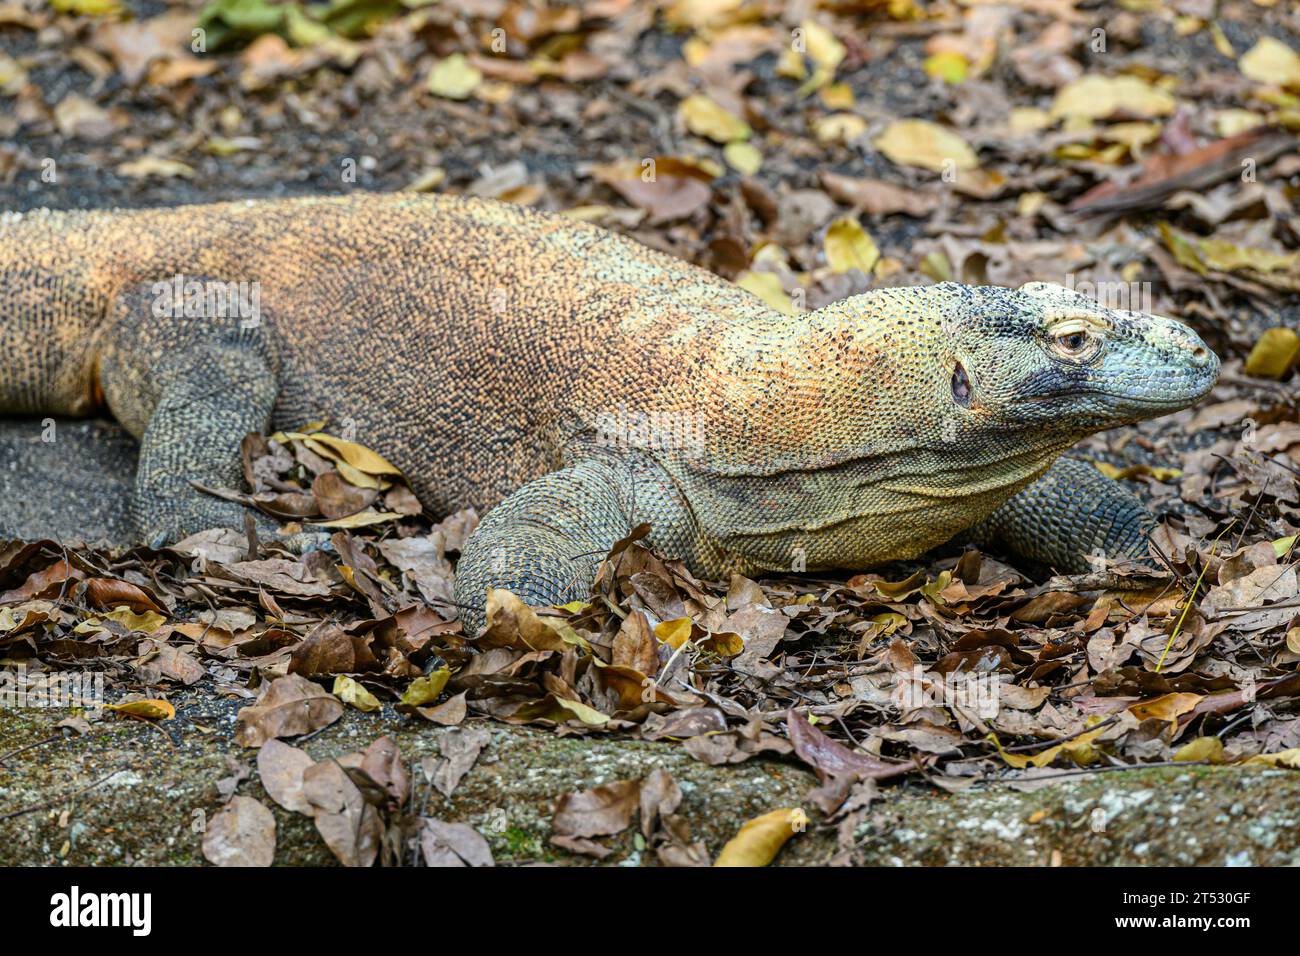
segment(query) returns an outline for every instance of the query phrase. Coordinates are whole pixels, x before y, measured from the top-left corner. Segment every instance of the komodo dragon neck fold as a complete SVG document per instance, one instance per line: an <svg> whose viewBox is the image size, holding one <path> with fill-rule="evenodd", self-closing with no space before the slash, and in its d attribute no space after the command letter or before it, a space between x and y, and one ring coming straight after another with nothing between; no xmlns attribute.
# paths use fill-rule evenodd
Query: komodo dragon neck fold
<svg viewBox="0 0 1300 956"><path fill-rule="evenodd" d="M468 633L477 633L489 588L507 587L532 603L561 603L586 594L598 558L637 523L649 521L654 545L707 576L734 570L857 568L918 554L964 530L1065 570L1094 555L1138 556L1151 518L1133 497L1089 467L1056 457L1087 434L1185 407L1208 392L1218 361L1188 327L1159 316L1106 309L1064 288L1037 283L1015 290L951 284L878 290L798 317L782 316L726 280L593 226L490 201L441 197L354 195L122 212L32 214L0 218L0 411L82 414L99 401L142 441L133 510L141 535L157 541L243 520L233 505L197 494L192 485L239 485L239 441L246 432L318 419L344 424L401 468L426 506L441 512L468 504L490 509L461 558L456 589ZM197 309L171 301L170 289L196 290Z"/></svg>

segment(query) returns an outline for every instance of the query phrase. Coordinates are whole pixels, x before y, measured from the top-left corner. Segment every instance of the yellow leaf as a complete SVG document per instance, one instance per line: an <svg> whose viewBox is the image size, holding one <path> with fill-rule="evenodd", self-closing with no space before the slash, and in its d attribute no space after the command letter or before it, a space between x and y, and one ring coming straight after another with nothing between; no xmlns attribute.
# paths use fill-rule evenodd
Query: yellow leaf
<svg viewBox="0 0 1300 956"><path fill-rule="evenodd" d="M1097 74L1088 74L1068 84L1059 91L1050 110L1054 118L1105 119L1121 110L1147 118L1172 114L1177 103L1170 94L1135 76L1108 76Z"/></svg>
<svg viewBox="0 0 1300 956"><path fill-rule="evenodd" d="M959 177L953 179L953 185L956 190L978 198L991 198L1002 192L1007 183L1007 177L1001 172L976 168L965 172ZM1003 227L1000 223L989 232L997 234ZM984 241L1001 242L1005 239L985 239Z"/></svg>
<svg viewBox="0 0 1300 956"><path fill-rule="evenodd" d="M175 717L175 707L167 701L156 699L143 699L117 704L105 704L105 709L135 717L166 720Z"/></svg>
<svg viewBox="0 0 1300 956"><path fill-rule="evenodd" d="M790 267L790 257L788 252L778 244L773 242L760 242L752 255L752 262L758 265L769 265Z"/></svg>
<svg viewBox="0 0 1300 956"><path fill-rule="evenodd" d="M807 53L816 65L828 74L833 73L843 60L847 52L846 48L826 27L812 20L804 20L800 25L803 30Z"/></svg>
<svg viewBox="0 0 1300 956"><path fill-rule="evenodd" d="M1091 742L1106 730L1105 726L1087 732L1070 740L1050 747L1036 754L1028 756L1018 753L1009 753L1004 750L996 734L990 733L987 738L994 744L999 754L1006 763L1016 769L1024 769L1029 766L1040 768L1050 765L1059 755L1064 754L1080 765L1087 765L1098 759Z"/></svg>
<svg viewBox="0 0 1300 956"><path fill-rule="evenodd" d="M446 179L447 173L444 167L434 166L424 172L403 188L407 191L422 193L435 191Z"/></svg>
<svg viewBox="0 0 1300 956"><path fill-rule="evenodd" d="M300 433L286 433L287 438L301 440L308 447L316 453L335 461L342 461L363 472L373 475L401 475L400 470L376 452L359 444L319 432L308 435Z"/></svg>
<svg viewBox="0 0 1300 956"><path fill-rule="evenodd" d="M576 717L585 724L596 726L602 725L611 720L608 716L593 708L580 702L563 698L556 698L556 705Z"/></svg>
<svg viewBox="0 0 1300 956"><path fill-rule="evenodd" d="M1300 88L1300 55L1289 46L1270 36L1265 36L1240 58L1239 67L1243 75L1256 82Z"/></svg>
<svg viewBox="0 0 1300 956"><path fill-rule="evenodd" d="M1169 693L1148 701L1144 701L1131 705L1128 709L1139 721L1153 718L1168 721L1172 724L1176 724L1179 718L1193 709L1202 700L1202 695L1187 693Z"/></svg>
<svg viewBox="0 0 1300 956"><path fill-rule="evenodd" d="M907 623L907 618L900 613L891 611L873 615L870 619L877 629L871 634L874 638L890 636Z"/></svg>
<svg viewBox="0 0 1300 956"><path fill-rule="evenodd" d="M1050 125L1053 120L1047 111L1034 107L1016 107L1011 110L1009 121L1009 126L1012 132L1019 133L1033 132L1044 129Z"/></svg>
<svg viewBox="0 0 1300 956"><path fill-rule="evenodd" d="M944 253L937 251L931 251L925 255L921 262L920 271L924 274L938 282L955 281L955 275L952 265Z"/></svg>
<svg viewBox="0 0 1300 956"><path fill-rule="evenodd" d="M1173 761L1208 761L1214 763L1222 763L1224 751L1223 742L1217 737L1212 736L1197 738L1180 747L1173 755Z"/></svg>
<svg viewBox="0 0 1300 956"><path fill-rule="evenodd" d="M0 633L22 630L32 625L49 619L49 614L43 611L27 608L20 611L9 607L1 607L0 612ZM21 618L17 615L21 613Z"/></svg>
<svg viewBox="0 0 1300 956"><path fill-rule="evenodd" d="M148 155L120 164L117 168L117 172L130 178L141 179L153 177L162 178L171 178L178 177L189 178L194 175L194 168L181 161Z"/></svg>
<svg viewBox="0 0 1300 956"><path fill-rule="evenodd" d="M615 212L615 207L603 204L588 204L560 211L558 215L584 222L598 222Z"/></svg>
<svg viewBox="0 0 1300 956"><path fill-rule="evenodd" d="M676 650L690 638L693 628L693 622L688 616L659 623L654 628L655 636L674 650Z"/></svg>
<svg viewBox="0 0 1300 956"><path fill-rule="evenodd" d="M776 73L783 77L796 80L804 80L807 76L807 68L804 58L788 46L783 49L776 66Z"/></svg>
<svg viewBox="0 0 1300 956"><path fill-rule="evenodd" d="M795 315L797 312L791 300L782 287L779 277L769 272L756 272L747 270L737 277L736 284L760 298L773 309L786 315Z"/></svg>
<svg viewBox="0 0 1300 956"><path fill-rule="evenodd" d="M1153 466L1141 463L1128 466L1121 469L1107 462L1094 462L1095 467L1107 477L1116 480L1129 479L1141 476L1149 476L1158 481L1166 482L1171 481L1182 476L1183 470L1174 468Z"/></svg>
<svg viewBox="0 0 1300 956"><path fill-rule="evenodd" d="M812 75L802 84L797 93L802 97L822 88L832 80L835 70L846 54L846 48L823 26L813 21L806 20L801 23L800 27L804 34L805 48L814 65Z"/></svg>
<svg viewBox="0 0 1300 956"><path fill-rule="evenodd" d="M1250 352L1244 364L1244 370L1249 375L1263 378L1280 379L1300 357L1300 337L1295 330L1283 327L1277 327L1265 331Z"/></svg>
<svg viewBox="0 0 1300 956"><path fill-rule="evenodd" d="M819 93L820 102L828 108L835 110L843 110L852 108L856 102L851 86L846 83L837 83L822 88Z"/></svg>
<svg viewBox="0 0 1300 956"><path fill-rule="evenodd" d="M723 657L733 657L741 653L745 646L743 636L730 632L718 632L709 634L699 642L701 648L706 651L717 654Z"/></svg>
<svg viewBox="0 0 1300 956"><path fill-rule="evenodd" d="M1029 218L1034 216L1042 209L1048 198L1045 193L1035 191L1020 194L1017 200L1017 214L1022 217Z"/></svg>
<svg viewBox="0 0 1300 956"><path fill-rule="evenodd" d="M801 85L796 92L799 97L806 97L812 93L821 89L827 85L831 78L831 74L819 67L815 67L813 71L812 75Z"/></svg>
<svg viewBox="0 0 1300 956"><path fill-rule="evenodd" d="M114 621L131 630L151 633L164 623L165 619L162 615L152 611L145 611L138 614L125 606L119 606L108 612L103 612L100 616Z"/></svg>
<svg viewBox="0 0 1300 956"><path fill-rule="evenodd" d="M818 119L814 125L814 133L819 143L826 145L851 142L864 134L867 129L867 123L862 117L849 113L838 113Z"/></svg>
<svg viewBox="0 0 1300 956"><path fill-rule="evenodd" d="M115 15L121 12L121 5L120 0L51 0L51 5L57 12L75 15L92 16L102 16Z"/></svg>
<svg viewBox="0 0 1300 956"><path fill-rule="evenodd" d="M968 76L970 64L964 56L954 51L946 51L927 57L923 62L923 68L929 76L941 79L945 82L951 84L958 84L965 81Z"/></svg>
<svg viewBox="0 0 1300 956"><path fill-rule="evenodd" d="M825 256L832 271L842 273L856 269L869 276L880 257L880 251L871 236L865 231L857 220L851 217L842 217L837 219L828 227L824 243Z"/></svg>
<svg viewBox="0 0 1300 956"><path fill-rule="evenodd" d="M472 65L462 53L456 53L435 63L428 76L428 90L435 95L454 100L466 100L479 86L484 78L482 72Z"/></svg>
<svg viewBox="0 0 1300 956"><path fill-rule="evenodd" d="M1226 58L1231 59L1236 59L1236 51L1219 24L1216 22L1211 22L1210 29L1212 38L1217 51Z"/></svg>
<svg viewBox="0 0 1300 956"><path fill-rule="evenodd" d="M680 104L678 111L686 126L693 134L705 137L721 144L747 139L751 133L751 129L747 123L704 95L697 94L689 97Z"/></svg>
<svg viewBox="0 0 1300 956"><path fill-rule="evenodd" d="M692 36L685 41L682 46L682 56L686 63L693 68L698 68L709 56L712 48L708 42L698 36Z"/></svg>
<svg viewBox="0 0 1300 956"><path fill-rule="evenodd" d="M928 581L920 588L920 592L933 603L938 604L946 603L940 593L952 583L953 574L951 570L944 570L932 581Z"/></svg>
<svg viewBox="0 0 1300 956"><path fill-rule="evenodd" d="M449 669L444 666L412 681L401 696L400 702L405 705L420 706L435 702L444 689L451 675Z"/></svg>
<svg viewBox="0 0 1300 956"><path fill-rule="evenodd" d="M1124 122L1113 124L1098 131L1100 139L1124 144L1134 151L1155 141L1161 133L1161 127L1159 123L1151 122Z"/></svg>
<svg viewBox="0 0 1300 956"><path fill-rule="evenodd" d="M486 626L478 638L479 647L512 647L517 649L563 651L575 647L590 653L590 645L566 622L552 618L543 618L510 591L500 588L488 588L486 605Z"/></svg>
<svg viewBox="0 0 1300 956"><path fill-rule="evenodd" d="M1276 557L1280 560L1285 558L1296 545L1299 535L1292 535L1276 539L1272 542Z"/></svg>
<svg viewBox="0 0 1300 956"><path fill-rule="evenodd" d="M368 526L404 518L402 514L395 512L382 512L362 511L342 518L326 521L316 521L310 522L314 527L348 529Z"/></svg>
<svg viewBox="0 0 1300 956"><path fill-rule="evenodd" d="M899 165L914 166L941 173L947 169L974 169L978 164L975 153L961 137L946 128L925 120L909 119L894 122L874 141L874 145L889 159Z"/></svg>
<svg viewBox="0 0 1300 956"><path fill-rule="evenodd" d="M1208 238L1199 240L1199 247L1204 262L1212 268L1222 271L1231 271L1241 269L1251 269L1262 272L1283 271L1300 271L1300 253L1280 253L1254 247L1241 246L1222 240Z"/></svg>
<svg viewBox="0 0 1300 956"><path fill-rule="evenodd" d="M364 712L372 712L380 709L381 705L378 699L368 690L353 678L345 675L337 675L331 692L345 703L350 704Z"/></svg>
<svg viewBox="0 0 1300 956"><path fill-rule="evenodd" d="M743 824L738 832L722 849L714 863L714 867L760 867L768 865L791 837L805 829L807 824L806 813L800 808L781 808L752 819Z"/></svg>
<svg viewBox="0 0 1300 956"><path fill-rule="evenodd" d="M1208 275L1208 270L1201 258L1198 250L1195 245L1165 222L1161 222L1157 224L1163 240L1179 264L1203 276Z"/></svg>
<svg viewBox="0 0 1300 956"><path fill-rule="evenodd" d="M0 53L0 95L9 96L16 95L26 85L28 78L28 73L15 59L6 54Z"/></svg>
<svg viewBox="0 0 1300 956"><path fill-rule="evenodd" d="M244 151L261 147L261 141L255 137L241 137L231 138L219 136L212 136L205 143L203 148L206 152L219 157L231 156Z"/></svg>
<svg viewBox="0 0 1300 956"><path fill-rule="evenodd" d="M1291 748L1286 750L1269 754L1262 754L1254 756L1245 761L1244 765L1261 765L1273 767L1281 767L1295 769L1300 769L1300 748Z"/></svg>
<svg viewBox="0 0 1300 956"><path fill-rule="evenodd" d="M1100 148L1084 143L1070 143L1059 147L1051 153L1053 159L1065 161L1079 160L1110 164L1115 165L1125 160L1130 150L1122 144L1116 144Z"/></svg>
<svg viewBox="0 0 1300 956"><path fill-rule="evenodd" d="M298 6L289 6L285 8L286 20L285 26L288 38L294 46L301 47L315 46L325 44L336 37L333 31L324 24L310 18Z"/></svg>
<svg viewBox="0 0 1300 956"><path fill-rule="evenodd" d="M675 159L684 166L702 173L705 181L719 177L725 173L725 169L711 157L705 156L682 156ZM682 175L694 175L684 168L681 172ZM673 159L669 159L670 164Z"/></svg>
<svg viewBox="0 0 1300 956"><path fill-rule="evenodd" d="M743 0L674 0L665 10L665 15L669 25L675 29L687 29L694 30L709 26L716 27L723 25L738 17Z"/></svg>
<svg viewBox="0 0 1300 956"><path fill-rule="evenodd" d="M726 161L730 166L745 176L753 175L761 168L763 160L761 152L750 143L742 142L731 142L725 146L723 153Z"/></svg>
<svg viewBox="0 0 1300 956"><path fill-rule="evenodd" d="M1214 118L1215 130L1218 135L1225 138L1233 136L1264 124L1266 119L1261 115L1249 110L1232 108L1219 111Z"/></svg>
<svg viewBox="0 0 1300 956"><path fill-rule="evenodd" d="M342 460L336 460L335 465L341 476L349 483L357 487L378 490L382 484L381 480L356 468Z"/></svg>
<svg viewBox="0 0 1300 956"><path fill-rule="evenodd" d="M601 726L609 722L610 718L596 709L577 701L549 694L541 700L523 705L514 711L511 717L521 720L534 720L543 719L561 723L570 718L575 718L588 726Z"/></svg>

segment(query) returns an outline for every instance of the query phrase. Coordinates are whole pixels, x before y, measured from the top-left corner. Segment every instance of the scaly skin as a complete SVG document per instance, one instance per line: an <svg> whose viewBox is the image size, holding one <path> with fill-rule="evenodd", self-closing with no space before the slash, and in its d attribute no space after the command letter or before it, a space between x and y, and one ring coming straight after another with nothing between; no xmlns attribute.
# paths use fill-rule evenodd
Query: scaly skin
<svg viewBox="0 0 1300 956"><path fill-rule="evenodd" d="M0 220L0 411L84 414L104 406L143 443L133 508L142 535L176 537L205 527L243 523L237 508L192 491L188 482L233 486L239 481L237 444L244 433L322 418L344 424L401 468L422 500L436 511L472 504L490 510L461 559L457 589L469 633L477 632L488 587L508 587L532 603L561 603L586 594L595 565L611 544L643 520L652 524L651 543L706 576L780 569L860 568L917 555L966 529L1064 569L1099 549L1115 557L1142 554L1146 511L1117 485L1065 462L1036 483L1065 449L1089 433L1182 408L1207 392L1218 362L1189 328L1163 317L1107 310L1060 287L1037 284L1016 290L955 285L879 290L794 319L778 314L745 291L704 271L595 227L488 201L434 197L360 195L101 213L40 213ZM159 284L179 274L190 280L258 283L261 318L158 316ZM1100 509L1079 509L1081 492L1104 501Z"/></svg>

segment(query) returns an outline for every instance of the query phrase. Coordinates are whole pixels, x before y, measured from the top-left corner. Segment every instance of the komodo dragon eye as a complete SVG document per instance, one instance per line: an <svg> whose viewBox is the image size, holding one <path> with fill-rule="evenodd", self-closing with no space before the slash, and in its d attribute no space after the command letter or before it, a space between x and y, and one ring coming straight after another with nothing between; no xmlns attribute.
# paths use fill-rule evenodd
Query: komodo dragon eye
<svg viewBox="0 0 1300 956"><path fill-rule="evenodd" d="M1100 340L1089 327L1077 322L1067 322L1052 332L1052 345L1060 355L1073 360L1089 358L1099 345Z"/></svg>
<svg viewBox="0 0 1300 956"><path fill-rule="evenodd" d="M1074 332L1063 335L1057 337L1057 342L1064 351L1075 353L1082 351L1088 340L1088 336L1083 332Z"/></svg>

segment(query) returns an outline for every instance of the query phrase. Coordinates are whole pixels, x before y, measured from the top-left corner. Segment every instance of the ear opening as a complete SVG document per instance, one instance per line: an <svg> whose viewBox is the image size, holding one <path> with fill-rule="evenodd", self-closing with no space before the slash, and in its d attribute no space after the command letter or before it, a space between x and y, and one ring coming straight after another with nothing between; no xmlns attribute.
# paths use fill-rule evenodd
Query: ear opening
<svg viewBox="0 0 1300 956"><path fill-rule="evenodd" d="M951 388L954 401L963 407L969 407L972 399L972 389L969 377L961 362L957 360L954 364L954 369L951 382Z"/></svg>

